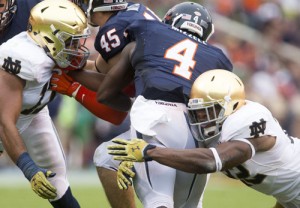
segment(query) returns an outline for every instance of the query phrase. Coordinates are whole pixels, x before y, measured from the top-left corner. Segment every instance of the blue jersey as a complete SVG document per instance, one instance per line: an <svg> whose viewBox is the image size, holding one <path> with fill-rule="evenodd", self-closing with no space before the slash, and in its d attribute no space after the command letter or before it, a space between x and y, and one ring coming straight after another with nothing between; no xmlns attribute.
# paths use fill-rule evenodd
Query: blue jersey
<svg viewBox="0 0 300 208"><path fill-rule="evenodd" d="M206 43L195 37L171 27L163 23L144 20L139 20L131 24L126 30L129 38L136 42L136 47L131 58L131 63L135 71L135 84L137 96L142 95L147 99L158 99L168 101L186 103L190 93L191 87L195 79L201 74L208 70L215 69L224 69L232 71L232 65L230 61L220 49Z"/></svg>
<svg viewBox="0 0 300 208"><path fill-rule="evenodd" d="M16 35L19 34L19 33L27 30L28 22L30 14L30 10L38 3L42 1L43 0L18 0L16 1L17 9L16 13L11 23L8 27L4 32L3 34L0 34L0 45L4 42Z"/></svg>
<svg viewBox="0 0 300 208"><path fill-rule="evenodd" d="M100 28L97 34L94 45L95 49L100 53L104 60L108 61L112 57L121 51L130 41L124 36L124 31L126 27L134 21L139 19L158 20L158 17L149 9L143 5L139 4L129 3L127 9L119 11L112 15L109 19L104 25L104 26Z"/></svg>

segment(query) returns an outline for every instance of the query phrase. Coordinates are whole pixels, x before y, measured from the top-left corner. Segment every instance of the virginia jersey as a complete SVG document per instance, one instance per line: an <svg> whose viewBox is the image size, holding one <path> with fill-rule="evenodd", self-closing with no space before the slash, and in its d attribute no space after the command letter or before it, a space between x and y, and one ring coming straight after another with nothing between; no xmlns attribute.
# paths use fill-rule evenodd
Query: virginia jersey
<svg viewBox="0 0 300 208"><path fill-rule="evenodd" d="M38 3L42 1L40 0L16 0L17 10L15 15L11 23L4 33L2 34L0 34L0 45L6 41L19 33L27 30L28 21L30 14L30 10Z"/></svg>
<svg viewBox="0 0 300 208"><path fill-rule="evenodd" d="M225 69L231 71L233 67L231 63L221 50L213 46L209 45L194 37L186 34L182 32L176 31L166 24L158 22L143 20L139 20L131 24L126 30L130 39L136 42L136 47L131 58L132 65L135 71L135 84L138 95L142 95L147 99L158 99L173 102L186 102L190 93L191 87L195 79L204 72L211 69Z"/></svg>
<svg viewBox="0 0 300 208"><path fill-rule="evenodd" d="M160 19L149 9L141 4L128 3L128 6L126 10L122 10L113 14L103 27L100 27L95 40L94 46L96 50L100 53L104 60L108 61L112 57L121 51L128 44L129 40L124 36L124 32L125 28L135 20L141 19L156 20Z"/></svg>
<svg viewBox="0 0 300 208"><path fill-rule="evenodd" d="M245 138L254 138L266 135L270 135L276 137L276 143L271 149L265 152L255 152L253 147L252 158L240 165L232 169L227 170L225 174L232 178L239 179L247 185L256 190L265 194L272 195L280 202L287 207L300 207L300 165L299 161L300 149L300 139L289 137L273 117L270 111L259 103L248 101L246 101L246 104L226 119L223 125L220 140L221 143L234 140L244 141L248 143ZM287 204L287 202L291 203L292 205Z"/></svg>
<svg viewBox="0 0 300 208"><path fill-rule="evenodd" d="M8 72L17 76L26 81L26 84L23 91L23 101L22 105L21 114L19 120L27 115L31 115L35 114L41 110L50 100L54 98L55 94L53 91L49 90L50 86L50 79L52 75L52 69L55 65L54 61L45 54L44 50L40 47L28 36L27 32L22 32L9 40L0 46L0 65L2 69Z"/></svg>

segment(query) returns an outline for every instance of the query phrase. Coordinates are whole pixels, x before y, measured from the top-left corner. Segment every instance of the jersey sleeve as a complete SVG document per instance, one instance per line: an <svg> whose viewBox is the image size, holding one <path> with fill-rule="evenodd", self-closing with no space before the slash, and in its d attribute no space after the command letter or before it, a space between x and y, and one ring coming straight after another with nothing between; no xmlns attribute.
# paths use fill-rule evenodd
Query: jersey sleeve
<svg viewBox="0 0 300 208"><path fill-rule="evenodd" d="M124 34L124 31L127 26L126 24L116 24L114 25L108 25L99 30L99 31L96 37L94 46L96 50L100 53L104 60L107 61L112 57L122 51L125 46L130 42Z"/></svg>
<svg viewBox="0 0 300 208"><path fill-rule="evenodd" d="M273 135L274 132L272 132L271 123L274 119L271 114L267 111L256 110L252 110L244 111L243 113L235 115L233 114L225 121L222 128L221 143L235 140L244 142L249 144L252 150L252 156L256 155L255 154L255 150L253 146L248 139L252 138L254 139L262 136L269 135Z"/></svg>

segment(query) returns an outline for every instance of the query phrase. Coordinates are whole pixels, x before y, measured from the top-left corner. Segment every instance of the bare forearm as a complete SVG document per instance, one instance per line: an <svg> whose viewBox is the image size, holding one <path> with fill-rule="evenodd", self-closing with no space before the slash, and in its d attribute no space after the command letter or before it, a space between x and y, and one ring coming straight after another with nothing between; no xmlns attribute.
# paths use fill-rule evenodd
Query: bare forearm
<svg viewBox="0 0 300 208"><path fill-rule="evenodd" d="M70 76L76 81L83 85L89 89L93 91L97 91L103 80L105 76L105 75L94 71L90 71L83 70L79 71L71 71L67 74Z"/></svg>
<svg viewBox="0 0 300 208"><path fill-rule="evenodd" d="M180 150L168 148L163 148L157 147L147 151L147 155L151 157L154 160L164 165L180 170L187 172L200 174L207 173L215 172L216 168L214 157L211 150L203 148Z"/></svg>
<svg viewBox="0 0 300 208"><path fill-rule="evenodd" d="M20 136L16 127L14 126L5 125L1 125L0 136L4 147L7 153L14 163L16 163L16 162L19 157L23 152L27 151L25 146Z"/></svg>

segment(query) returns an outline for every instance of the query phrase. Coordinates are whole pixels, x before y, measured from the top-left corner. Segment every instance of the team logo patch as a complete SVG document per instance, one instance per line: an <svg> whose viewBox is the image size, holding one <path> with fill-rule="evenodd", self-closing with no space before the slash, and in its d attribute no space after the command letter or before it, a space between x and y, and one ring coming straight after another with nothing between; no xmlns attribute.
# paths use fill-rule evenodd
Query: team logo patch
<svg viewBox="0 0 300 208"><path fill-rule="evenodd" d="M260 122L253 122L251 126L249 127L251 132L250 135L250 136L254 136L254 138L260 137L259 136L264 134L266 127L266 121L264 119L260 119Z"/></svg>
<svg viewBox="0 0 300 208"><path fill-rule="evenodd" d="M13 61L11 57L8 57L4 59L4 64L3 62L2 68L6 71L12 74L16 74L20 73L21 67L21 61L17 60Z"/></svg>

